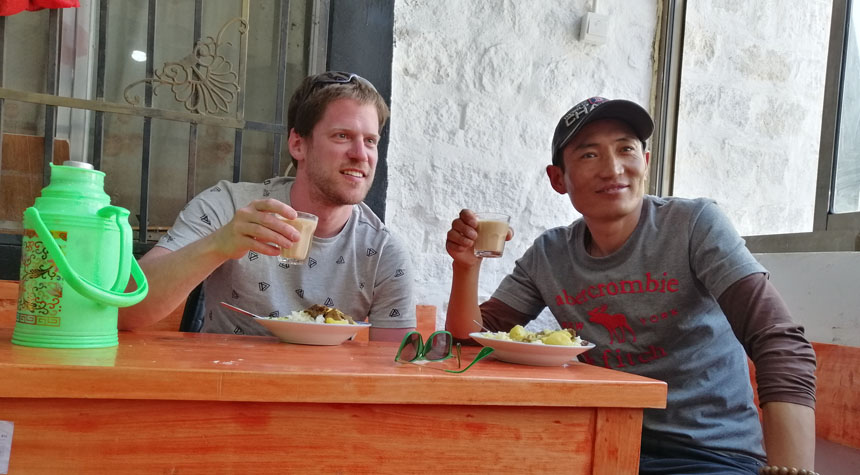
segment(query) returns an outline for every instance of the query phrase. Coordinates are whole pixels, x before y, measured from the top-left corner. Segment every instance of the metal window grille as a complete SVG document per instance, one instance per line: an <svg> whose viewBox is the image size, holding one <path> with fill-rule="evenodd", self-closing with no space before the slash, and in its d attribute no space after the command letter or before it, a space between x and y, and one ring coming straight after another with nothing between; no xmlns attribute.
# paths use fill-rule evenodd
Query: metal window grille
<svg viewBox="0 0 860 475"><path fill-rule="evenodd" d="M231 115L218 114L207 107L206 100L212 100L214 91L201 87L186 97L186 112L153 107L153 95L158 88L170 89L170 79L166 74L167 65L157 68L153 60L158 26L156 20L160 0L148 0L146 27L146 71L144 79L126 88L126 103L105 101L106 56L109 10L110 0L92 0L98 2L98 34L95 47L96 61L94 99L82 99L57 95L60 46L61 16L59 10L51 10L48 19L48 46L47 87L44 94L6 88L3 81L7 18L0 16L0 144L2 148L4 105L7 100L38 104L44 107L44 129L43 186L49 181L49 164L53 160L57 123L57 109L61 107L89 111L93 114L91 161L95 169L101 169L105 136L105 119L112 114L141 117L143 121L140 169L139 226L137 243L148 243L148 227L150 208L151 163L153 134L152 119L164 119L188 126L186 201L195 196L195 179L198 169L199 125L208 125L234 129L232 181L240 181L243 163L242 145L245 131L262 132L271 136L272 143L271 176L280 174L283 143L286 133L284 104L287 75L287 52L290 0L276 0L280 8L276 38L278 52L274 118L271 122L247 120L245 116L246 80L248 52L248 34L251 0L241 0L241 16L228 21L223 27L239 28L240 34L234 86L235 113ZM328 0L310 0L310 35L307 73L321 71L324 67L328 18ZM194 4L193 47L199 45L202 37L201 24L204 3L200 0L191 0ZM134 104L132 87L143 87L143 104ZM207 37L215 42L216 53L219 38ZM3 161L0 147L0 169ZM203 54L213 54L211 48ZM189 108L188 103L198 106Z"/></svg>

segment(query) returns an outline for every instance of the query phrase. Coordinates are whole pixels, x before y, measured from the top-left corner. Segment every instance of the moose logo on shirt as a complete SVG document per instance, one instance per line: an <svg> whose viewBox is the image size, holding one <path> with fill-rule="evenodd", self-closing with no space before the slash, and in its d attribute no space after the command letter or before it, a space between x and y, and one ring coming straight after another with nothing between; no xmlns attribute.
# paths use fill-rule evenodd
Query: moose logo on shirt
<svg viewBox="0 0 860 475"><path fill-rule="evenodd" d="M621 314L610 314L606 312L609 305L605 304L588 311L589 316L588 321L602 325L605 327L609 334L611 344L617 340L620 344L626 342L624 329L632 335L632 342L636 342L636 334L628 323L625 315Z"/></svg>

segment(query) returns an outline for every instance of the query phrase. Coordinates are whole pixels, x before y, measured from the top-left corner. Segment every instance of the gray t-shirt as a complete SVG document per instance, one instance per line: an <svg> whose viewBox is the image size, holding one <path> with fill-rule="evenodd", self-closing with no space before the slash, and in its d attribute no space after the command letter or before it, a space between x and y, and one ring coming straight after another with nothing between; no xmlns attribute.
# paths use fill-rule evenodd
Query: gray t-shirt
<svg viewBox="0 0 860 475"><path fill-rule="evenodd" d="M223 301L261 316L277 316L318 304L335 307L358 320L368 319L376 328L404 328L416 326L411 259L402 243L393 236L377 216L363 203L356 204L347 223L336 236L328 238L314 237L307 261L302 265L280 264L277 258L250 251L243 257L225 262L204 281L204 332L262 335L271 335L266 329L249 318L218 304ZM175 251L211 233L229 222L237 210L257 199L273 198L288 204L293 178L279 177L261 183L234 183L222 181L195 197L180 213L174 225L156 245Z"/></svg>
<svg viewBox="0 0 860 475"><path fill-rule="evenodd" d="M641 217L633 234L621 248L609 256L594 258L587 253L584 244L586 225L581 219L566 227L552 229L539 236L492 296L523 313L536 315L547 306L563 328L574 328L581 337L597 346L583 355L584 362L665 381L668 386L667 409L645 409L642 437L657 437L713 450L744 453L763 459L761 428L748 374L747 357L716 300L731 284L753 273L766 272L746 248L743 240L712 200L645 197Z"/></svg>

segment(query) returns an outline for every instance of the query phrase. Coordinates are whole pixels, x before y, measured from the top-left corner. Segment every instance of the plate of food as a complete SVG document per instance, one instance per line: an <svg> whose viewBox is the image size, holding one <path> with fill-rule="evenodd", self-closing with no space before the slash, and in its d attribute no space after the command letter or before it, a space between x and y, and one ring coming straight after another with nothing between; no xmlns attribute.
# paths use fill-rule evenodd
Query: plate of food
<svg viewBox="0 0 860 475"><path fill-rule="evenodd" d="M315 305L300 311L292 311L290 314L276 317L266 317L260 316L221 301L222 306L238 312L253 318L281 340L288 343L311 345L330 346L339 345L348 339L354 337L361 328L371 327L370 323L357 322L349 316L337 309L321 305Z"/></svg>
<svg viewBox="0 0 860 475"><path fill-rule="evenodd" d="M492 356L502 361L519 364L537 366L557 366L564 365L574 359L578 355L595 347L577 336L574 331L569 329L559 330L544 330L540 332L532 332L517 324L510 332L473 332L469 336L482 345L494 349Z"/></svg>

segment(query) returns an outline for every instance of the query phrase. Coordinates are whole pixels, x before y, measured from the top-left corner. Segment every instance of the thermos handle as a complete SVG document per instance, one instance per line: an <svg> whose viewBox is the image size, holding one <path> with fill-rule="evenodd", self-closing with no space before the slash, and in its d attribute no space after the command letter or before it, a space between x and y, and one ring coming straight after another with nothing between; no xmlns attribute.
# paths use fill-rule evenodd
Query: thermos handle
<svg viewBox="0 0 860 475"><path fill-rule="evenodd" d="M71 267L65 256L53 238L50 231L44 223L37 208L29 207L24 212L25 217L29 218L37 235L42 241L49 255L54 261L62 276L76 292L84 296L105 305L120 307L127 307L135 304L144 299L148 291L148 284L145 277L136 260L131 256L126 257L125 260L130 260L130 273L139 287L131 293L126 293L103 289L77 274ZM114 285L120 281L119 276Z"/></svg>
<svg viewBox="0 0 860 475"><path fill-rule="evenodd" d="M106 218L113 216L120 233L120 254L118 264L118 270L116 278L111 288L111 291L118 292L122 292L127 286L129 278L131 263L135 261L132 254L132 242L131 229L128 222L129 211L123 208L115 206L107 206L98 210L96 214L101 217Z"/></svg>

